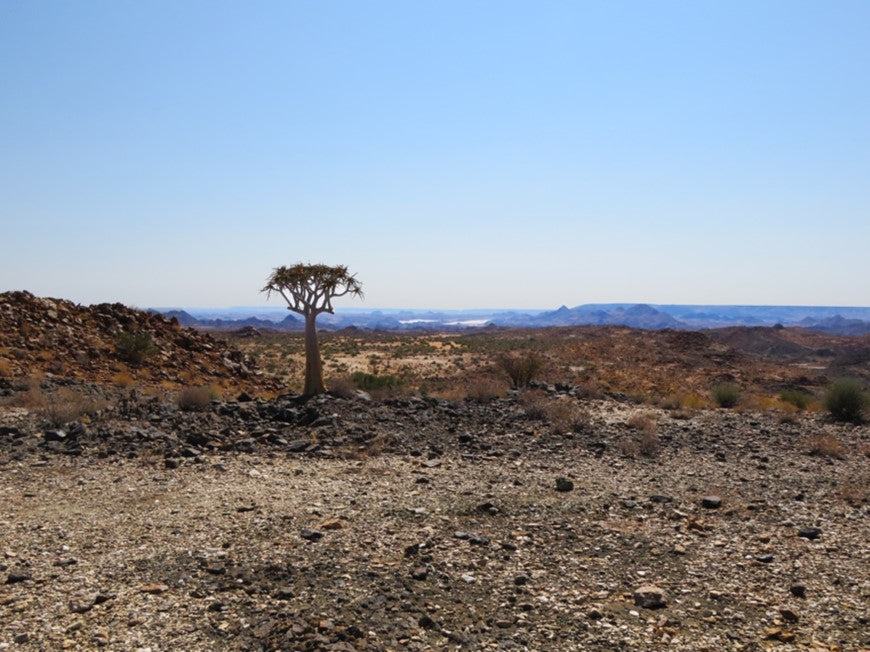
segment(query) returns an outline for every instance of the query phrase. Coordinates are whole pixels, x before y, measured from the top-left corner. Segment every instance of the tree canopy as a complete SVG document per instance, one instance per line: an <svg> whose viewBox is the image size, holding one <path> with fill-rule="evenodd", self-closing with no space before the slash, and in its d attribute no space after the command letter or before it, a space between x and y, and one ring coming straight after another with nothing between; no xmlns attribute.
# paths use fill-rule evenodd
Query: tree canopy
<svg viewBox="0 0 870 652"><path fill-rule="evenodd" d="M266 292L268 297L273 292L279 293L286 301L290 310L306 316L315 316L324 312L334 314L332 298L348 295L363 297L362 284L348 270L346 266L330 266L322 264L307 264L299 263L290 267L282 266L274 269L262 291Z"/></svg>

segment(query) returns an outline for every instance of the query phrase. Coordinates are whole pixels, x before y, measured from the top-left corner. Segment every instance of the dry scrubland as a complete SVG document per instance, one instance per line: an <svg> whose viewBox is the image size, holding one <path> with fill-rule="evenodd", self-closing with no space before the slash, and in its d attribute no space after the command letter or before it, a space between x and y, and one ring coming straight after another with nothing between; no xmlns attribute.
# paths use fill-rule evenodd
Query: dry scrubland
<svg viewBox="0 0 870 652"><path fill-rule="evenodd" d="M381 390L383 395L420 394L455 400L504 395L511 385L501 360L505 357L536 357L541 365L534 378L551 384L568 383L587 396L608 396L661 407L709 408L715 406L714 389L720 385L734 384L740 391L738 409L795 412L793 400L783 400L783 391L796 390L809 397L802 409L818 410L828 382L844 375L870 380L870 336L852 337L832 336L799 329L733 328L703 332L643 331L620 327L574 327L522 330L487 329L468 333L433 334L350 332L322 333L325 373L335 387L352 386L354 373L389 377L390 383L357 377L357 384ZM255 337L229 335L233 345L255 358L266 374L285 386L301 388L305 351L301 335L264 332Z"/></svg>
<svg viewBox="0 0 870 652"><path fill-rule="evenodd" d="M870 488L870 438L866 424L834 421L822 407L826 386L837 376L868 378L868 339L823 336L793 329L730 329L703 334L591 328L437 334L323 334L326 369L337 393L305 401L287 392L301 383L301 340L295 335L232 336L227 343L115 305L86 309L18 294L0 299L0 649L211 650L860 650L870 647ZM535 386L511 390L502 355L533 361ZM146 334L154 349L134 361L118 334Z"/></svg>

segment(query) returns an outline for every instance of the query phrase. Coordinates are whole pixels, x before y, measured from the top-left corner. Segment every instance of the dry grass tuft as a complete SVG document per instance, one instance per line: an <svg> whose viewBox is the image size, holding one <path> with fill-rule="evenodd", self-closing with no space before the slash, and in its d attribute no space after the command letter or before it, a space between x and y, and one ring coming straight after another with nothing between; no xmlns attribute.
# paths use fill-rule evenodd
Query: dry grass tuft
<svg viewBox="0 0 870 652"><path fill-rule="evenodd" d="M837 494L839 498L853 507L859 508L866 504L870 503L870 474L861 474L847 477L838 487Z"/></svg>
<svg viewBox="0 0 870 652"><path fill-rule="evenodd" d="M807 453L813 456L840 459L846 458L846 449L842 442L833 434L827 433L812 436L807 440L806 447Z"/></svg>
<svg viewBox="0 0 870 652"><path fill-rule="evenodd" d="M128 388L133 385L134 381L133 376L126 372L117 372L112 377L112 384L117 387L122 388Z"/></svg>
<svg viewBox="0 0 870 652"><path fill-rule="evenodd" d="M502 383L487 377L479 377L468 381L465 396L468 399L482 402L505 396L505 388Z"/></svg>
<svg viewBox="0 0 870 652"><path fill-rule="evenodd" d="M574 432L579 433L586 431L588 429L590 420L588 414L578 405L570 400L561 399L548 402L545 409L546 413L546 417L549 422L554 433Z"/></svg>
<svg viewBox="0 0 870 652"><path fill-rule="evenodd" d="M617 444L618 449L625 455L632 457L639 456L654 458L659 453L660 447L658 436L658 424L654 416L648 413L641 413L633 416L626 421L626 425L637 432L632 436L623 437Z"/></svg>
<svg viewBox="0 0 870 652"><path fill-rule="evenodd" d="M712 407L712 403L707 399L697 394L689 393L684 393L680 394L675 394L671 395L659 402L660 407L667 410L691 412Z"/></svg>
<svg viewBox="0 0 870 652"><path fill-rule="evenodd" d="M327 385L329 389L329 393L337 397L346 399L353 398L356 394L357 388L353 381L350 377L345 375L330 379Z"/></svg>
<svg viewBox="0 0 870 652"><path fill-rule="evenodd" d="M21 380L17 387L20 391L17 392L5 401L5 404L14 407L21 407L32 411L36 411L44 407L46 402L46 398L41 388L41 379L37 376L31 375Z"/></svg>
<svg viewBox="0 0 870 652"><path fill-rule="evenodd" d="M528 390L523 392L519 395L518 401L528 418L536 420L545 420L548 416L548 404L546 399L540 392Z"/></svg>
<svg viewBox="0 0 870 652"><path fill-rule="evenodd" d="M93 399L78 391L68 388L62 388L52 393L47 393L42 390L39 379L32 377L27 379L27 390L15 394L6 401L7 405L24 408L42 417L54 427L59 427L71 422L86 418L98 412L107 406L106 401Z"/></svg>
<svg viewBox="0 0 870 652"><path fill-rule="evenodd" d="M637 414L628 419L626 423L629 427L642 433L649 433L656 434L658 426L657 422L653 416L647 413Z"/></svg>
<svg viewBox="0 0 870 652"><path fill-rule="evenodd" d="M184 411L201 411L207 408L210 404L212 400L218 398L217 390L213 387L188 387L182 389L178 396L177 402L180 409Z"/></svg>

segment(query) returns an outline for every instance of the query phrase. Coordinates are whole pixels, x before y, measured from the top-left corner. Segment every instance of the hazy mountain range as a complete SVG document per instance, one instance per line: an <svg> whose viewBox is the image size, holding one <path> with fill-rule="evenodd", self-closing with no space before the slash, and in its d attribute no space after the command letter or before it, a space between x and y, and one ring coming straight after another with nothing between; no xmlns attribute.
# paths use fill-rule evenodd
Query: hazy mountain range
<svg viewBox="0 0 870 652"><path fill-rule="evenodd" d="M732 326L796 326L838 334L859 335L870 333L870 307L764 306L710 305L589 304L569 308L565 306L549 311L515 310L468 310L446 311L383 309L374 310L354 309L338 310L335 315L323 314L317 319L320 329L338 330L349 327L384 330L455 330L486 327L534 327L588 325L621 325L643 329L680 329L691 330ZM301 330L303 323L298 316L276 307L237 307L220 309L153 309L169 317L174 317L184 326L223 330L235 330L246 327L282 330Z"/></svg>

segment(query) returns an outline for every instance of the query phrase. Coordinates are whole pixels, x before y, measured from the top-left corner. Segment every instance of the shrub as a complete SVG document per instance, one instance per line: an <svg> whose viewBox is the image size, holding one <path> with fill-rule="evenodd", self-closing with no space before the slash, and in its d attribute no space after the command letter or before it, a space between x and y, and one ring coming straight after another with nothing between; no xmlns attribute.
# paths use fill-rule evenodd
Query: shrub
<svg viewBox="0 0 870 652"><path fill-rule="evenodd" d="M857 423L861 421L863 409L868 401L860 381L850 378L843 378L835 381L831 384L825 398L825 406L833 418L839 421L843 421Z"/></svg>
<svg viewBox="0 0 870 652"><path fill-rule="evenodd" d="M181 410L186 411L201 411L208 407L212 400L218 398L217 393L213 388L207 387L188 387L181 390L178 397L178 405Z"/></svg>
<svg viewBox="0 0 870 652"><path fill-rule="evenodd" d="M792 405L799 410L804 410L812 404L814 397L807 392L795 389L786 389L780 392L779 398L784 402Z"/></svg>
<svg viewBox="0 0 870 652"><path fill-rule="evenodd" d="M521 354L503 355L498 358L498 364L508 376L511 382L512 388L520 388L527 387L543 366L543 359L537 354L533 352L526 352Z"/></svg>
<svg viewBox="0 0 870 652"><path fill-rule="evenodd" d="M118 356L126 362L138 365L145 361L144 360L158 352L158 348L154 345L150 334L146 332L130 332L124 331L117 336L115 340L115 349Z"/></svg>
<svg viewBox="0 0 870 652"><path fill-rule="evenodd" d="M729 383L724 383L714 386L711 395L716 404L723 408L730 408L736 406L740 401L740 391L737 386Z"/></svg>
<svg viewBox="0 0 870 652"><path fill-rule="evenodd" d="M352 374L351 379L357 388L367 391L375 390L390 389L398 387L401 383L400 379L392 375L379 375L371 373L361 372L356 372Z"/></svg>

